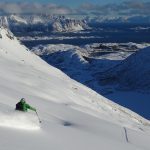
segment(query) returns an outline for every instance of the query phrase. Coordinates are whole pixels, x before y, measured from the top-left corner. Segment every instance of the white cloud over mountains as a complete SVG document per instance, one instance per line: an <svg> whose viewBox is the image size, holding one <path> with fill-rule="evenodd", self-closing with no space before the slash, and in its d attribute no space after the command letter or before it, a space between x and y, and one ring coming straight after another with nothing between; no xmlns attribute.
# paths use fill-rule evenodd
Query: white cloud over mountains
<svg viewBox="0 0 150 150"><path fill-rule="evenodd" d="M66 6L62 6L54 4L49 3L45 4L37 3L26 3L28 2L12 3L0 2L0 14L15 13L20 13L18 14L27 13L40 13L55 14L66 15L64 14L79 15L121 15L145 15L149 16L150 12L150 2L131 1L126 2L128 1L118 4L114 4L98 5L87 3L82 5L77 8L71 8Z"/></svg>
<svg viewBox="0 0 150 150"><path fill-rule="evenodd" d="M67 14L71 13L72 10L68 7L60 6L54 4L48 3L48 4L32 3L3 3L5 2L1 3L0 1L0 12L1 14L14 13L20 13L18 14L27 13L40 13L57 14Z"/></svg>

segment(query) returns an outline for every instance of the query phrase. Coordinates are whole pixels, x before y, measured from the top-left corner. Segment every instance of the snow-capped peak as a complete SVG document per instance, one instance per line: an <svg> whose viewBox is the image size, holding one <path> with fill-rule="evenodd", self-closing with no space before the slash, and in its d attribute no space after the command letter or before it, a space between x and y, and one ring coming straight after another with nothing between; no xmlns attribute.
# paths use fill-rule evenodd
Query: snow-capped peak
<svg viewBox="0 0 150 150"><path fill-rule="evenodd" d="M19 24L27 24L27 21L19 16L15 15L10 15L9 19L10 19Z"/></svg>
<svg viewBox="0 0 150 150"><path fill-rule="evenodd" d="M1 22L3 22L2 24L10 28L13 32L17 32L24 31L24 32L29 31L29 28L32 31L36 30L38 31L45 32L49 31L49 32L53 31L58 32L64 32L68 31L70 32L75 31L79 31L84 30L89 28L85 21L81 20L74 19L70 19L63 16L38 15L7 15L9 16L4 16L0 17Z"/></svg>

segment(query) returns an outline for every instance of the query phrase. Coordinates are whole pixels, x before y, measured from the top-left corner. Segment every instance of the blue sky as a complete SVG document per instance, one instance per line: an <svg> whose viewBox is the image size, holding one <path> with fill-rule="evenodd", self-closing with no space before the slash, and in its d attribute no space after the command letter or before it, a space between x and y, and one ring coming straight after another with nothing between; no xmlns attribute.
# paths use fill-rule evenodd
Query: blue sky
<svg viewBox="0 0 150 150"><path fill-rule="evenodd" d="M30 2L34 3L32 2L47 3L53 3L59 5L67 6L72 7L79 7L77 6L81 5L85 3L98 4L102 5L100 4L118 3L116 4L126 1L139 1L137 0L25 0L24 2ZM24 1L22 0L1 0L1 2L22 2ZM141 2L146 2L150 1L150 0L138 0Z"/></svg>
<svg viewBox="0 0 150 150"><path fill-rule="evenodd" d="M72 6L78 6L84 3L90 3L99 4L114 3L120 3L122 1L126 1L124 0L26 0L26 2L33 2L48 3L54 3L60 5L66 5L74 7ZM23 0L3 0L1 1L14 2L20 2Z"/></svg>
<svg viewBox="0 0 150 150"><path fill-rule="evenodd" d="M150 0L0 0L0 14L13 13L41 13L53 14L66 15L93 15L98 16L102 15L115 16L125 16L136 15L150 16Z"/></svg>

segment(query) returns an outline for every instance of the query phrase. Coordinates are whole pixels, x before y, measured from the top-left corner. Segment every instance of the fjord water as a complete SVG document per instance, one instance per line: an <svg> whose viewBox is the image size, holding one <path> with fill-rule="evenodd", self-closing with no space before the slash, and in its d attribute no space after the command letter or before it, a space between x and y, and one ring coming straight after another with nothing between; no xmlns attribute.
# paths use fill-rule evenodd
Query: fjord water
<svg viewBox="0 0 150 150"><path fill-rule="evenodd" d="M40 38L36 40L30 41L32 40L24 40L23 43L28 47L32 47L41 44L65 44L78 45L76 46L83 45L93 43L98 43L102 42L107 43L125 43L129 42L142 43L146 43L150 42L150 26L149 24L145 25L141 25L137 24L136 25L132 24L107 24L100 24L96 25L93 25L91 29L80 32L73 32L55 33L57 32L49 33L39 33L35 32L29 33L14 33L18 36L22 36L22 34L25 36L32 36L30 37L39 36L39 37L48 36L46 37L52 36L56 38L48 39L41 40ZM58 37L62 37L61 39Z"/></svg>

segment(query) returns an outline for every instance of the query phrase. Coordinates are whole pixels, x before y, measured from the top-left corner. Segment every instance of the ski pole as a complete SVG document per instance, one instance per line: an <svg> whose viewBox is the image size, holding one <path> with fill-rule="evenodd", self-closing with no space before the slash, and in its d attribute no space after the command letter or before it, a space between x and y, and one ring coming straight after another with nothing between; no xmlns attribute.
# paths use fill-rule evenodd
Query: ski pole
<svg viewBox="0 0 150 150"><path fill-rule="evenodd" d="M42 121L40 119L38 114L36 110L36 114L38 118L40 124Z"/></svg>

